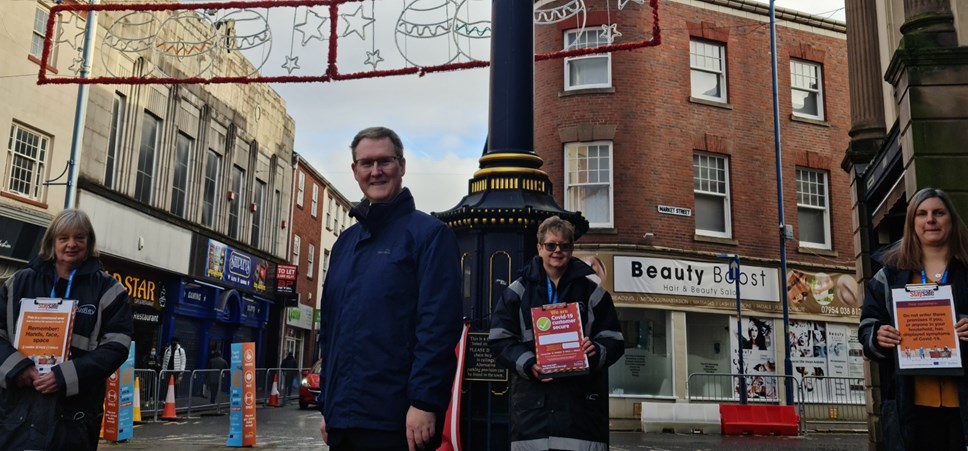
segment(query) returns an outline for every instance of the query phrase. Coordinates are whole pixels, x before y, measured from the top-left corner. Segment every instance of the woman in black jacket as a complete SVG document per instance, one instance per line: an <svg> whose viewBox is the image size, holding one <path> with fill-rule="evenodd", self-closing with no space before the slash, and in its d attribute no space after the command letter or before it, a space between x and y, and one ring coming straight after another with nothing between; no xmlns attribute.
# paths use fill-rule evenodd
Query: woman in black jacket
<svg viewBox="0 0 968 451"><path fill-rule="evenodd" d="M609 294L587 276L595 274L588 265L572 256L574 244L574 226L556 216L551 216L538 227L538 255L522 269L520 277L507 288L494 308L489 339L490 346L499 363L511 370L510 403L510 438L513 449L546 450L606 450L608 442L608 388L607 369L624 354L624 344L616 311ZM581 344L589 363L589 374L552 378L542 373L536 362L534 336L532 325L531 308L549 304L578 302L584 334Z"/></svg>
<svg viewBox="0 0 968 451"><path fill-rule="evenodd" d="M895 353L905 339L894 326L892 290L911 284L933 283L951 286L956 314L962 318L968 313L968 230L957 214L948 195L941 190L926 188L916 193L911 199L906 214L903 239L884 253L881 260L885 266L868 282L858 335L866 356L879 362L882 387L882 427L889 450L965 450L968 419L968 380L965 376L903 376L896 374ZM954 326L960 342L968 341L968 319L960 318ZM961 346L962 367L968 369L967 347Z"/></svg>
<svg viewBox="0 0 968 451"><path fill-rule="evenodd" d="M17 272L0 289L0 425L0 450L42 449L96 450L102 416L106 380L128 356L133 329L131 312L126 289L104 270L98 258L95 232L86 214L76 209L66 209L57 215L43 237L40 254L27 268ZM71 345L67 360L59 363L48 372L40 375L32 360L13 347L21 300L46 297L77 300Z"/></svg>

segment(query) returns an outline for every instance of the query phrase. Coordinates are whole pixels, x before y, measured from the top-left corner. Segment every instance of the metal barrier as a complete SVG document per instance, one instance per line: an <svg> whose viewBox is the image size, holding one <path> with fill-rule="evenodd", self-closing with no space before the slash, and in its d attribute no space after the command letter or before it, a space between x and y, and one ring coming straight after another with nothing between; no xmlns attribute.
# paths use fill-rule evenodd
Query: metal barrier
<svg viewBox="0 0 968 451"><path fill-rule="evenodd" d="M806 422L815 425L838 426L849 426L853 428L867 428L866 398L863 378L809 376L803 378L802 385L797 403L801 405L802 415Z"/></svg>
<svg viewBox="0 0 968 451"><path fill-rule="evenodd" d="M157 418L157 410L161 405L158 398L159 375L157 371L150 369L139 369L135 368L134 373L139 385L140 410L141 408L142 418L147 418L150 414Z"/></svg>
<svg viewBox="0 0 968 451"><path fill-rule="evenodd" d="M159 383L157 384L155 398L158 405L154 411L154 421L158 421L158 413L167 398L167 390L172 377L174 377L174 395L176 407L176 412L179 410L188 411L187 407L177 408L179 404L186 406L189 404L190 397L187 389L183 388L185 374L191 375L188 370L182 371L170 370L164 369L159 374ZM162 386L166 388L162 392ZM178 401L182 398L182 402Z"/></svg>
<svg viewBox="0 0 968 451"><path fill-rule="evenodd" d="M274 376L278 375L278 388L282 405L287 405L294 398L299 399L299 383L304 372L308 372L312 368L285 368L277 367L275 368L269 368L265 369L264 391L266 395L263 401L263 405L268 405L268 398L271 393L271 387ZM286 375L291 375L291 379L287 378Z"/></svg>
<svg viewBox="0 0 968 451"><path fill-rule="evenodd" d="M192 418L192 411L215 409L215 414L221 414L222 407L229 404L230 369L207 369L178 371L168 370L157 371L150 369L135 369L135 375L139 378L142 418L152 416L154 422L159 420L159 411L162 411L167 394L169 379L174 376L176 413L183 413L188 418ZM268 405L273 375L278 375L280 399L285 406L293 398L299 398L298 382L304 372L311 368L256 368L256 380L264 380L264 385L256 384L256 401L264 406ZM219 372L218 381L215 385L216 395L213 403L211 395L212 388L208 382L208 377L215 371ZM292 372L292 380L286 380L286 374ZM201 398L205 401L199 402L194 398ZM287 392L286 383L290 387Z"/></svg>
<svg viewBox="0 0 968 451"><path fill-rule="evenodd" d="M739 377L746 377L746 384L748 404L780 404L784 396L784 387L787 382L793 384L795 406L800 418L800 432L805 431L805 419L803 404L798 401L802 399L802 388L799 381L793 375L742 375L734 373L691 373L687 379L687 395L689 402L739 403L740 397L738 392L740 385Z"/></svg>

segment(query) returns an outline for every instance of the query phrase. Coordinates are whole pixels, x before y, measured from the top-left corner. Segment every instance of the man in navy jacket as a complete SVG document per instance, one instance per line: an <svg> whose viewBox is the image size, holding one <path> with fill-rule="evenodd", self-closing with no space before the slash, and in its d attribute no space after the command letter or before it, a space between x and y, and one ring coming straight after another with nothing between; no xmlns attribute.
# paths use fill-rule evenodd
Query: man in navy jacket
<svg viewBox="0 0 968 451"><path fill-rule="evenodd" d="M353 174L366 198L350 212L359 222L342 233L333 248L321 305L320 345L322 364L318 405L323 417L319 430L331 450L394 450L437 449L456 368L455 347L459 341L462 321L460 294L460 256L455 234L441 221L415 209L413 197L401 184L406 168L401 139L390 129L375 127L361 130L352 142Z"/></svg>

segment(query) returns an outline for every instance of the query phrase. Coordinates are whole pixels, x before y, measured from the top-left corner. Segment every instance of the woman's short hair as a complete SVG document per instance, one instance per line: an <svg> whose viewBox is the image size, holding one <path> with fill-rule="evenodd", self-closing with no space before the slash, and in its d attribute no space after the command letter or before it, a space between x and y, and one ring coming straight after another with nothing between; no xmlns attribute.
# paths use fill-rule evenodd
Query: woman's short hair
<svg viewBox="0 0 968 451"><path fill-rule="evenodd" d="M537 238L540 244L549 232L556 232L569 242L574 242L575 230L574 225L567 221L555 215L544 220L539 226L537 232Z"/></svg>
<svg viewBox="0 0 968 451"><path fill-rule="evenodd" d="M363 139L367 139L380 140L385 138L390 140L393 146L395 157L403 158L404 149L401 138L392 129L377 126L364 129L358 132L353 139L351 143L351 149L354 163L356 159L356 148Z"/></svg>
<svg viewBox="0 0 968 451"><path fill-rule="evenodd" d="M923 264L921 244L914 228L915 217L918 207L925 201L931 198L937 198L941 200L948 212L951 223L951 229L948 239L948 245L951 257L957 259L968 266L968 229L960 217L947 193L940 189L924 188L914 194L909 203L906 211L903 236L899 243L894 245L884 253L883 263L896 268L910 270L920 270Z"/></svg>
<svg viewBox="0 0 968 451"><path fill-rule="evenodd" d="M86 233L87 237L87 253L85 260L89 258L97 258L99 254L96 243L96 234L88 216L83 211L76 209L65 209L56 215L44 234L39 255L42 260L47 261L52 261L56 259L55 248L55 240L58 235L79 231Z"/></svg>

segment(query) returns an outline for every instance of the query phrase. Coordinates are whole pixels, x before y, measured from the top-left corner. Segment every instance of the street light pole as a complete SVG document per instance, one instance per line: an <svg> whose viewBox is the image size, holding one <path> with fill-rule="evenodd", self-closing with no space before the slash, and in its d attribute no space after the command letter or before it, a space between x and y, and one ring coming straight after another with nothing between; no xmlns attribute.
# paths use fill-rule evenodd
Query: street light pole
<svg viewBox="0 0 968 451"><path fill-rule="evenodd" d="M736 331L737 338L739 374L739 387L740 403L745 406L748 401L748 397L746 385L743 340L741 297L740 288L740 258L738 254L721 254L717 256L729 260L729 269L728 274L733 278L735 286L735 295L737 315L737 333Z"/></svg>
<svg viewBox="0 0 968 451"><path fill-rule="evenodd" d="M778 87L777 44L776 39L775 0L770 0L769 7L773 100L774 131L778 217L779 233L779 246L781 271L780 276L783 317L784 355L784 380L786 404L792 406L794 402L793 387L790 377L793 373L790 351L788 295L786 281L787 268L786 253L786 244L788 229L785 223L784 211L780 121Z"/></svg>
<svg viewBox="0 0 968 451"><path fill-rule="evenodd" d="M66 188L64 209L75 208L76 204L78 169L79 160L83 143L89 86L82 82L78 87L70 155L68 162L68 178L66 182ZM93 9L88 11L79 78L87 78L90 72L93 49L97 26L96 13ZM90 5L95 5L98 0L90 0Z"/></svg>

